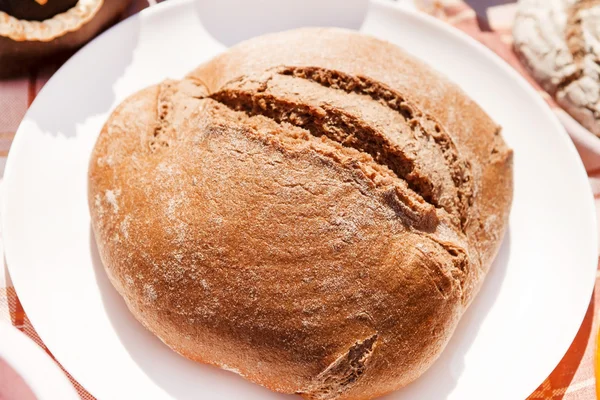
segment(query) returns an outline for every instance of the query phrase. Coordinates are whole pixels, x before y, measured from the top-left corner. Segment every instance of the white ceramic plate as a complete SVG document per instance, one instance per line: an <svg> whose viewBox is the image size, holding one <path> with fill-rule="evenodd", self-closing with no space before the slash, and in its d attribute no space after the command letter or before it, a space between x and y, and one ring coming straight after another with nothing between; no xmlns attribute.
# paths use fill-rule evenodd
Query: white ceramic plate
<svg viewBox="0 0 600 400"><path fill-rule="evenodd" d="M80 400L73 386L59 367L42 348L13 326L6 323L0 323L0 398L4 400Z"/></svg>
<svg viewBox="0 0 600 400"><path fill-rule="evenodd" d="M532 392L554 368L572 341L586 312L595 278L597 258L595 212L584 170L571 141L546 105L520 77L489 51L465 36L428 17L398 8L394 3L374 2L366 15L361 2L315 0L294 3L277 1L184 1L165 2L111 29L76 54L44 87L22 123L11 150L5 174L6 196L2 215L8 266L24 308L47 346L70 373L99 399L250 399L282 397L243 380L232 373L188 361L168 349L133 319L105 276L90 231L86 188L88 159L98 133L110 110L133 91L167 77L178 77L224 48L218 41L229 44L262 32L307 25L337 25L355 27L393 42L430 63L464 88L504 129L504 136L515 153L515 193L509 229L498 257L482 289L438 362L417 382L389 397L395 399L522 399Z"/></svg>

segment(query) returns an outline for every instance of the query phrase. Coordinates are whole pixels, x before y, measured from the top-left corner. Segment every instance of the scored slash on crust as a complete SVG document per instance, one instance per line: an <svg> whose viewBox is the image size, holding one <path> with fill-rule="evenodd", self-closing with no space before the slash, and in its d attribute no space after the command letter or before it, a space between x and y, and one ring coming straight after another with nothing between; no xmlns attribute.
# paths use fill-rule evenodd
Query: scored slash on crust
<svg viewBox="0 0 600 400"><path fill-rule="evenodd" d="M260 115L270 118L279 123L286 122L307 130L313 135L319 137L323 136L346 147L351 147L369 155L375 162L388 169L407 184L414 196L402 196L404 202L410 198L413 203L430 203L433 207L445 209L454 219L457 225L464 228L468 207L472 202L472 180L469 162L460 158L454 144L449 136L435 120L425 115L413 104L404 97L380 83L365 77L355 77L336 71L313 67L280 67L257 79L236 79L209 97L237 111L242 111L251 116ZM277 89L266 92L276 82L285 85L282 81L286 76L315 83L330 90L357 94L402 116L409 132L390 132L396 137L392 139L389 134L383 133L378 121L366 121L328 100L318 104L287 90L284 96L276 93ZM439 152L447 164L443 167L424 161L417 156L418 151ZM435 184L431 176L439 176L448 172L450 183L443 187ZM422 216L426 207L420 206L418 212ZM306 89L313 92L317 90L314 86ZM434 222L430 219L424 221L426 225ZM403 136L411 135L410 140Z"/></svg>
<svg viewBox="0 0 600 400"><path fill-rule="evenodd" d="M333 398L349 388L352 384L356 382L364 372L367 365L376 346L379 335L376 333L361 341L357 341L354 345L350 347L346 353L341 356L316 377L312 385L304 391L296 392L308 399L315 400L325 400Z"/></svg>
<svg viewBox="0 0 600 400"><path fill-rule="evenodd" d="M247 78L238 78L224 85L222 89L212 94L202 93L190 96L200 101L211 99L234 111L243 113L250 119L260 117L267 118L288 131L293 128L324 141L327 145L355 151L351 161L341 159L332 152L327 153L320 149L318 153L332 157L345 168L356 169L362 175L373 181L373 185L381 188L382 201L390 206L405 223L425 233L434 232L439 222L438 212L447 213L456 226L464 229L467 211L473 199L471 164L461 158L452 140L439 123L419 110L412 102L378 82L365 77L355 77L336 71L313 67L276 67L257 79ZM422 146L432 146L441 152L453 186L451 196L444 192L448 187L435 188L430 175L420 169L419 161L413 153L424 148L411 149L409 145L393 140L380 131L380 127L372 121L365 121L331 103L319 105L303 99L294 99L269 92L278 79L291 79L311 82L334 92L355 93L378 105L391 110L403 118L413 141ZM175 134L171 126L173 115L173 97L182 93L182 84L195 88L204 88L204 83L186 79L182 81L165 81L159 87L156 103L157 121L149 140L150 151L154 152L160 147L168 147ZM439 241L433 235L427 235L450 254L453 260L452 279L457 280L462 292L468 261L467 250L453 244ZM444 297L445 292L434 278L433 282ZM433 271L436 278L447 273L439 271Z"/></svg>
<svg viewBox="0 0 600 400"><path fill-rule="evenodd" d="M181 81L167 81L139 92L123 103L113 114L101 134L90 165L90 205L93 227L107 272L137 318L169 346L192 360L223 366L273 390L316 399L372 398L406 385L422 374L441 352L485 275L504 229L510 201L510 152L502 141L495 123L462 92L389 44L342 30L299 30L253 41L198 67ZM98 211L112 209L104 196L96 206L94 196L119 187L123 190L118 213Z"/></svg>

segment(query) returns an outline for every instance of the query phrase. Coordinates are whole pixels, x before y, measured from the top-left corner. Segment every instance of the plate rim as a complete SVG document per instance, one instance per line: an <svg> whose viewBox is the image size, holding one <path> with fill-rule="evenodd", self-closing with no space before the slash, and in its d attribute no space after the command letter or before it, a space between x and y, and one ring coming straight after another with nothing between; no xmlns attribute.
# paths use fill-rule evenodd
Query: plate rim
<svg viewBox="0 0 600 400"><path fill-rule="evenodd" d="M573 314L579 314L576 319L580 322L569 329L570 333L565 336L570 338L569 342L562 346L564 350L556 352L557 356L555 362L543 369L548 370L539 382L532 383L531 394L554 369L565 355L579 330L587 312L596 281L596 268L598 264L598 228L596 224L596 209L592 191L587 181L587 175L582 161L571 138L557 117L530 84L500 57L478 41L458 29L422 12L405 7L401 2L391 2L387 0L370 0L370 7L376 6L390 9L430 26L449 35L471 47L498 67L522 88L551 122L562 141L565 150L571 152L577 169L581 172L574 179L586 181L585 190L588 195L586 200L581 199L581 206L587 208L586 214L594 221L589 232L594 252L594 262L590 264L590 279L586 283L585 296L580 296L582 304L585 297L585 303L578 308L573 310ZM8 231L7 212L11 182L15 180L15 171L17 167L17 154L21 153L21 146L25 145L25 133L21 123L15 135L7 158L3 180L4 194L1 199L1 231L5 238ZM101 39L106 33L119 26L132 23L136 20L146 18L173 8L183 7L197 0L170 0L145 9L116 24L91 41L91 43ZM10 262L12 250L5 240L5 264L13 280L13 285L18 294L19 281L18 266ZM24 116L23 121L27 120L33 104L41 98L47 86L40 91ZM60 67L57 72L74 62L79 51ZM26 311L32 303L21 300L22 308ZM48 83L55 79L58 74L54 73ZM34 320L31 321L35 328ZM560 324L559 320L556 325Z"/></svg>
<svg viewBox="0 0 600 400"><path fill-rule="evenodd" d="M530 95L535 102L555 127L563 141L566 149L575 156L575 161L580 172L579 177L573 178L586 180L585 190L587 194L587 212L592 222L591 237L593 245L595 263L594 268L590 268L590 277L587 283L586 295L580 297L587 299L578 312L579 325L569 330L571 331L567 336L571 338L567 344L563 346L564 350L557 353L556 360L546 368L547 372L539 381L529 392L527 396L531 395L544 381L558 365L569 349L581 327L587 313L596 283L596 274L600 263L599 230L597 223L597 211L591 186L589 185L587 172L572 138L560 121L559 117L553 112L551 108L528 82L509 64L497 54L483 44L459 29L423 12L411 9L403 8L398 1L390 3L385 0L370 0L372 4L390 8L408 14L412 17L431 25L460 40L479 51L481 55L487 58L499 67ZM587 137L586 143L592 139ZM560 321L554 324L559 325Z"/></svg>
<svg viewBox="0 0 600 400"><path fill-rule="evenodd" d="M0 322L0 334L9 346L0 346L0 360L4 360L22 379L23 381L39 400L51 400L59 393L62 400L71 400L80 399L74 387L60 368L52 358L51 359L42 348L23 332L7 322ZM45 379L40 379L40 374L45 374ZM34 367L31 366L31 361L36 361Z"/></svg>

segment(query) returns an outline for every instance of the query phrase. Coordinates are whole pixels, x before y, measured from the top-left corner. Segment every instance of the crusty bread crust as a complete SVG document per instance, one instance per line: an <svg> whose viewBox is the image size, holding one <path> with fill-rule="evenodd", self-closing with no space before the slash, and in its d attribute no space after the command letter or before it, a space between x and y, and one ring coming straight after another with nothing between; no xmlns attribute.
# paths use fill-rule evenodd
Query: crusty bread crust
<svg viewBox="0 0 600 400"><path fill-rule="evenodd" d="M138 320L176 351L189 358L231 370L273 390L318 399L369 399L397 389L419 377L440 354L469 303L477 292L503 238L512 196L512 154L500 136L499 127L455 85L391 44L346 30L311 28L264 36L242 43L205 64L180 81L167 81L136 93L118 107L103 128L91 158L89 174L89 206L100 255L111 280Z"/></svg>

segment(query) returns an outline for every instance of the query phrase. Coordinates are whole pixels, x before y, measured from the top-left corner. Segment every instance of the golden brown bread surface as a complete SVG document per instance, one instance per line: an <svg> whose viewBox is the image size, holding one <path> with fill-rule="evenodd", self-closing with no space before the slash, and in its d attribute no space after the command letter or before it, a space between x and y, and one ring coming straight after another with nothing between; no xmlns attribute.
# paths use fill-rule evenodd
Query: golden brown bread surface
<svg viewBox="0 0 600 400"><path fill-rule="evenodd" d="M501 138L498 126L456 86L390 43L344 30L312 28L269 35L244 42L196 69L181 81L167 81L134 94L117 108L102 130L91 159L89 174L89 204L98 247L109 277L137 319L173 349L186 357L232 370L273 390L318 399L369 399L400 388L420 376L441 353L464 311L478 290L503 238L512 196L512 154Z"/></svg>

